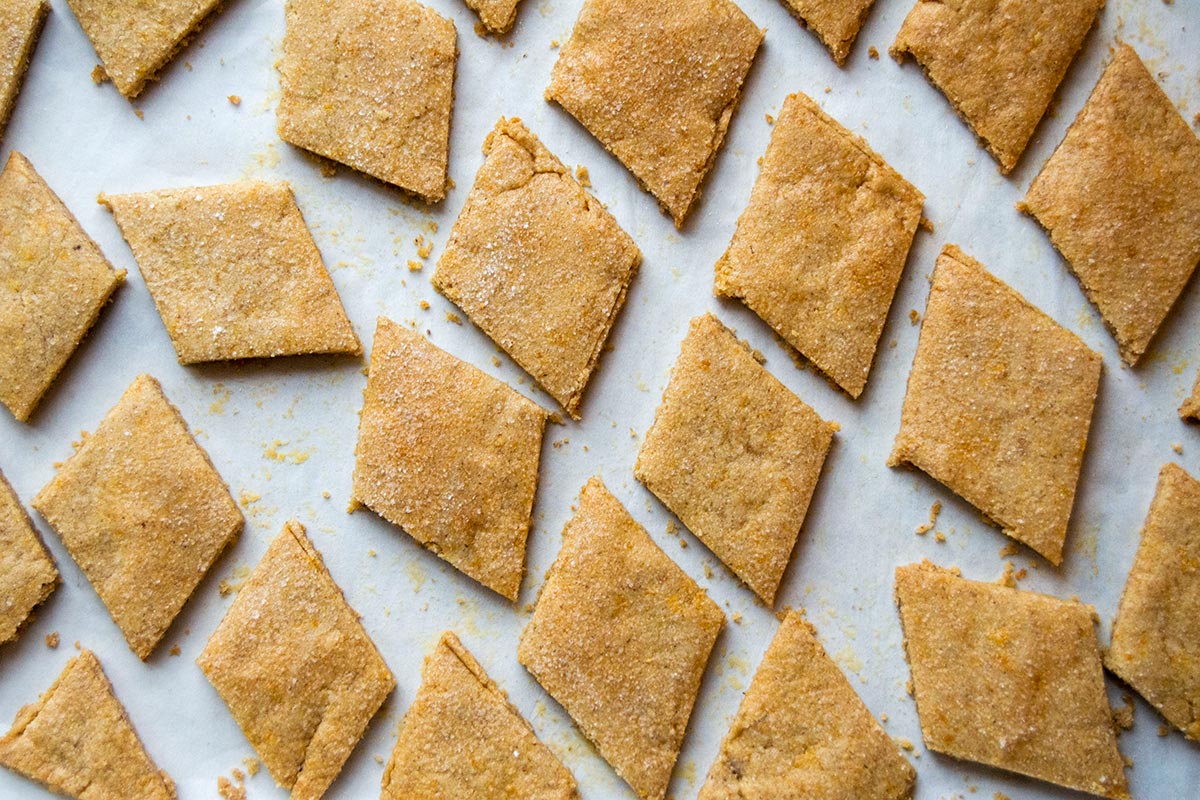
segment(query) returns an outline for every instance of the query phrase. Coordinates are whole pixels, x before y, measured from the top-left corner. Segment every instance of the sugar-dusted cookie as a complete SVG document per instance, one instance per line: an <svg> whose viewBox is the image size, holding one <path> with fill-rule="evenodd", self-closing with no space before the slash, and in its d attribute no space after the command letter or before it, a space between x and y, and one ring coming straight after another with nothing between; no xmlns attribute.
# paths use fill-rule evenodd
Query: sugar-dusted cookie
<svg viewBox="0 0 1200 800"><path fill-rule="evenodd" d="M48 0L8 0L0 5L0 139L13 109L33 51L49 8Z"/></svg>
<svg viewBox="0 0 1200 800"><path fill-rule="evenodd" d="M292 800L315 800L321 797L339 773L370 721L396 684L389 669L298 522L289 521L268 549L203 650L197 661L277 783L290 791Z"/></svg>
<svg viewBox="0 0 1200 800"><path fill-rule="evenodd" d="M277 115L278 134L285 141L351 167L435 203L446 194L449 136L457 46L455 24L416 0L287 0L284 51L281 69L281 97Z"/></svg>
<svg viewBox="0 0 1200 800"><path fill-rule="evenodd" d="M1001 172L1007 174L1017 163L1105 0L1060 0L1051 4L1040 0L954 0L918 0L904 22L890 51L898 60L912 54L932 83L942 92L999 163Z"/></svg>
<svg viewBox="0 0 1200 800"><path fill-rule="evenodd" d="M515 602L523 578L525 548L536 485L546 411L508 386L433 345L421 335L382 317L378 320L360 421L353 484L353 498L406 531L413 538L475 580Z"/></svg>
<svg viewBox="0 0 1200 800"><path fill-rule="evenodd" d="M1081 341L953 245L946 246L938 260L903 405L900 427L888 462L892 467L906 462L922 470L974 505L1006 534L1026 544L1056 565L1060 563L1101 373L1102 360Z"/></svg>
<svg viewBox="0 0 1200 800"><path fill-rule="evenodd" d="M524 368L577 420L582 395L642 257L637 247L602 205L577 183L569 171L518 119L501 119L483 143L486 157L433 276L433 284Z"/></svg>
<svg viewBox="0 0 1200 800"><path fill-rule="evenodd" d="M1140 544L1121 599L1106 660L1108 668L1147 699L1173 725L1191 739L1200 741L1200 483L1178 466L1170 462L1160 471L1156 493L1143 527Z"/></svg>
<svg viewBox="0 0 1200 800"><path fill-rule="evenodd" d="M1130 46L1122 43L1066 135L1031 185L1020 208L1034 216L1047 232L1116 339L1122 359L1132 365L1139 360L1200 262L1200 140Z"/></svg>
<svg viewBox="0 0 1200 800"><path fill-rule="evenodd" d="M176 800L174 782L153 764L94 654L86 649L68 662L60 675L38 700L20 709L10 731L0 741L0 765L46 786L50 791L80 800L98 800L110 798L136 798L140 800Z"/></svg>
<svg viewBox="0 0 1200 800"><path fill-rule="evenodd" d="M240 531L244 520L227 487L154 377L138 376L92 434L86 436L76 452L62 464L54 478L34 497L32 504L54 528L138 656L146 659L217 557Z"/></svg>
<svg viewBox="0 0 1200 800"><path fill-rule="evenodd" d="M643 800L663 800L709 655L725 619L715 602L665 554L596 477L591 479L582 490L577 512L563 529L563 546L542 587L532 618L521 637L517 657L554 699L559 702L598 751Z"/></svg>
<svg viewBox="0 0 1200 800"><path fill-rule="evenodd" d="M840 65L844 63L869 11L875 0L782 0L790 12L806 27L813 31L830 52L836 63Z"/></svg>
<svg viewBox="0 0 1200 800"><path fill-rule="evenodd" d="M519 0L465 0L466 4L477 13L484 28L492 34L503 34L508 32L512 27L515 20Z"/></svg>
<svg viewBox="0 0 1200 800"><path fill-rule="evenodd" d="M4 476L0 472L0 644L14 640L34 608L46 600L56 587L59 576L55 564L44 546L23 506Z"/></svg>
<svg viewBox="0 0 1200 800"><path fill-rule="evenodd" d="M401 725L399 736L383 776L382 800L494 800L500 798L520 798L524 800L571 800L578 797L574 777L537 737L528 723L453 633L446 632L425 662L421 686Z"/></svg>
<svg viewBox="0 0 1200 800"><path fill-rule="evenodd" d="M926 747L957 758L983 763L1103 797L1128 798L1124 761L1118 750L1115 727L1106 695L1092 608L1079 602L968 579L926 561L897 568L895 592L904 634L904 645L912 676L912 687Z"/></svg>
<svg viewBox="0 0 1200 800"><path fill-rule="evenodd" d="M741 93L741 89L764 34L731 0L585 0L569 41L563 46L545 96L562 106L625 165L681 227L720 148Z"/></svg>
<svg viewBox="0 0 1200 800"><path fill-rule="evenodd" d="M730 246L716 266L715 292L719 296L740 298L790 344L855 399L861 394L921 215L924 196L890 167L859 138L828 116L807 95L788 95L776 123L748 205L739 219Z"/></svg>
<svg viewBox="0 0 1200 800"><path fill-rule="evenodd" d="M14 150L0 176L0 399L20 422L28 420L37 404L95 321L114 290L124 280L124 271L115 271L64 204L45 183L25 157Z"/></svg>
<svg viewBox="0 0 1200 800"><path fill-rule="evenodd" d="M360 353L361 347L288 184L245 181L231 184L163 190L134 194L100 195L100 202L110 209L131 249L182 364L312 353Z"/></svg>

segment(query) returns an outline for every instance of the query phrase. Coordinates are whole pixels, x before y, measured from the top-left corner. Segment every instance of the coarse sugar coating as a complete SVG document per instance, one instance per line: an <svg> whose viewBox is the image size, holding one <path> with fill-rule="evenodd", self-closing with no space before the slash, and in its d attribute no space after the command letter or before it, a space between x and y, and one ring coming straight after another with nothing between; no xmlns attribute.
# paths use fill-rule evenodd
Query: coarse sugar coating
<svg viewBox="0 0 1200 800"><path fill-rule="evenodd" d="M813 31L830 52L836 63L840 66L844 63L869 11L876 0L781 0L790 12L806 27Z"/></svg>
<svg viewBox="0 0 1200 800"><path fill-rule="evenodd" d="M8 0L0 6L0 139L2 137L15 103L31 57L50 6L47 0Z"/></svg>

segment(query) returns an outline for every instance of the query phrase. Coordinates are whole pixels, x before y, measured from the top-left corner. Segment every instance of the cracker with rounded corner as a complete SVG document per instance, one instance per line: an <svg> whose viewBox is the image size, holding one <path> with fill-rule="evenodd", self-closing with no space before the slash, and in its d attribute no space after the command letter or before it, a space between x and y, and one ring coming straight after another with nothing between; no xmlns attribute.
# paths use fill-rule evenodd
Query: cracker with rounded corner
<svg viewBox="0 0 1200 800"><path fill-rule="evenodd" d="M6 478L0 472L0 645L13 641L29 619L33 609L46 600L58 584L59 574L53 560L43 544L26 511Z"/></svg>
<svg viewBox="0 0 1200 800"><path fill-rule="evenodd" d="M1200 374L1198 374L1193 386L1191 393L1183 402L1177 411L1182 419L1189 422L1196 422L1200 421Z"/></svg>
<svg viewBox="0 0 1200 800"><path fill-rule="evenodd" d="M1105 661L1111 671L1135 689L1173 725L1190 739L1200 741L1200 483L1176 464L1169 463L1160 470L1156 492L1143 527L1138 551L1126 582L1112 630L1112 640Z"/></svg>
<svg viewBox="0 0 1200 800"><path fill-rule="evenodd" d="M839 66L843 65L872 5L876 0L782 0L785 6L800 22L817 36Z"/></svg>
<svg viewBox="0 0 1200 800"><path fill-rule="evenodd" d="M98 317L115 289L124 281L125 271L115 271L92 239L23 155L13 150L0 177L0 399L18 421L27 422L40 401Z"/></svg>
<svg viewBox="0 0 1200 800"><path fill-rule="evenodd" d="M767 800L784 797L812 800L850 800L857 797L878 800L905 800L912 796L916 772L859 697L853 687L816 638L816 631L800 611L792 610L783 618L745 695L697 800Z"/></svg>
<svg viewBox="0 0 1200 800"><path fill-rule="evenodd" d="M837 425L825 421L763 367L744 344L712 314L693 319L652 424L639 451L634 469L635 477L650 489L721 561L770 607L794 549Z"/></svg>
<svg viewBox="0 0 1200 800"><path fill-rule="evenodd" d="M576 513L564 527L562 547L543 584L532 617L519 639L518 660L568 713L585 736L642 800L663 800L711 651L725 619L715 602L661 550L597 477L583 487Z"/></svg>
<svg viewBox="0 0 1200 800"><path fill-rule="evenodd" d="M1095 610L1089 605L1001 585L964 579L957 573L926 561L897 568L895 592L912 679L911 684L926 747L960 759L989 765L1106 798L1129 798L1124 762L1117 745L1116 729L1106 693L1095 629Z"/></svg>
<svg viewBox="0 0 1200 800"><path fill-rule="evenodd" d="M39 783L56 793L81 800L96 800L100 798L137 798L141 800L176 800L175 784L166 773L159 770L145 749L95 655L86 648L68 662L53 684L34 702L19 710L11 730L0 740L0 765Z"/></svg>
<svg viewBox="0 0 1200 800"><path fill-rule="evenodd" d="M98 200L109 209L130 246L181 364L318 353L360 354L362 348L287 182L244 181L230 184L162 190L133 194L102 194Z"/></svg>
<svg viewBox="0 0 1200 800"><path fill-rule="evenodd" d="M491 34L502 35L510 31L515 21L519 0L465 0L466 4L477 14L484 29Z"/></svg>
<svg viewBox="0 0 1200 800"><path fill-rule="evenodd" d="M1187 284L1200 260L1200 140L1130 46L1121 43L1089 98L1065 136L1030 187L1020 208L1038 220L1116 339L1122 360L1131 365L1137 364Z"/></svg>
<svg viewBox="0 0 1200 800"><path fill-rule="evenodd" d="M378 321L359 426L352 493L354 499L397 526L441 558L486 587L515 603L523 577L525 550L536 486L546 411L510 387L433 345L422 335L382 317Z"/></svg>
<svg viewBox="0 0 1200 800"><path fill-rule="evenodd" d="M916 466L973 505L1005 534L1026 544L1056 566L1060 564L1099 384L1102 361L1078 336L1058 324L952 244L939 254L902 410L900 428L887 464Z"/></svg>
<svg viewBox="0 0 1200 800"><path fill-rule="evenodd" d="M917 0L901 27L889 52L899 61L910 54L998 162L1001 173L1007 174L1016 166L1105 0L1062 0L1050 4L1041 0Z"/></svg>
<svg viewBox="0 0 1200 800"><path fill-rule="evenodd" d="M741 215L729 246L715 268L715 294L740 299L780 336L854 399L862 393L921 215L924 196L872 151L865 142L827 115L805 94L788 95L776 122L748 205Z"/></svg>
<svg viewBox="0 0 1200 800"><path fill-rule="evenodd" d="M540 384L576 420L583 394L626 296L627 289L641 261L641 252L608 211L578 184L569 171L517 118L501 118L483 144L485 159L432 278L434 287L458 306Z"/></svg>
<svg viewBox="0 0 1200 800"><path fill-rule="evenodd" d="M10 117L40 33L50 7L47 0L8 0L0 6L0 140Z"/></svg>
<svg viewBox="0 0 1200 800"><path fill-rule="evenodd" d="M339 162L435 204L446 195L449 140L457 47L455 24L416 0L287 0L283 59L280 67L281 93L277 114L278 135L286 142Z"/></svg>
<svg viewBox="0 0 1200 800"><path fill-rule="evenodd" d="M103 602L133 651L145 661L219 555L240 532L244 519L227 486L155 379L143 374L137 377L95 430L59 468L54 478L33 498L32 505L50 523Z"/></svg>
<svg viewBox="0 0 1200 800"><path fill-rule="evenodd" d="M562 48L545 95L573 116L638 179L673 219L680 229L720 148L737 105L743 85L764 34L732 0L585 0L569 40Z"/></svg>
<svg viewBox="0 0 1200 800"><path fill-rule="evenodd" d="M292 800L318 800L336 778L375 714L395 686L395 679L309 539L302 525L292 519L276 536L196 661L279 786L289 790Z"/></svg>
<svg viewBox="0 0 1200 800"><path fill-rule="evenodd" d="M537 736L506 695L452 632L446 631L425 661L421 685L401 724L399 735L383 775L381 800L492 800L496 798L521 798L525 800L573 800L579 796L573 776Z"/></svg>

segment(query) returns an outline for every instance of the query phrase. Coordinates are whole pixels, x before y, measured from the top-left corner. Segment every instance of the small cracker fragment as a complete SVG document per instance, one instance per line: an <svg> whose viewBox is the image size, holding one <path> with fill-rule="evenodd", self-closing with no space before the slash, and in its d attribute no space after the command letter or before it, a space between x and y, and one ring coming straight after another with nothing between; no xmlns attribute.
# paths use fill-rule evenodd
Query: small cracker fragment
<svg viewBox="0 0 1200 800"><path fill-rule="evenodd" d="M1160 472L1156 492L1141 533L1141 541L1121 599L1105 666L1136 690L1170 722L1192 740L1200 740L1200 483L1178 466L1168 462Z"/></svg>
<svg viewBox="0 0 1200 800"><path fill-rule="evenodd" d="M1200 262L1200 141L1132 48L1122 43L1066 135L1031 185L1021 208L1035 217L1047 232L1117 341L1122 359L1131 365L1138 362Z"/></svg>
<svg viewBox="0 0 1200 800"><path fill-rule="evenodd" d="M291 791L292 800L315 800L323 795L362 736L366 727L395 685L394 678L298 521L286 522L196 660L277 783Z"/></svg>
<svg viewBox="0 0 1200 800"><path fill-rule="evenodd" d="M0 7L0 139L2 137L13 108L49 8L48 0L6 0Z"/></svg>
<svg viewBox="0 0 1200 800"><path fill-rule="evenodd" d="M518 659L567 712L598 751L643 800L663 800L711 650L725 620L716 603L660 549L597 477L583 487L576 513L563 529L563 546L542 587L533 615L519 642Z"/></svg>
<svg viewBox="0 0 1200 800"><path fill-rule="evenodd" d="M765 34L730 0L585 0L569 41L562 48L545 95L577 119L607 149L625 165L681 227L720 148L739 99L743 83Z"/></svg>
<svg viewBox="0 0 1200 800"><path fill-rule="evenodd" d="M242 528L244 518L222 479L154 378L143 374L134 381L94 431L60 467L54 477L31 502L55 530L96 591L133 650L143 660L149 656L211 565Z"/></svg>
<svg viewBox="0 0 1200 800"><path fill-rule="evenodd" d="M836 427L824 420L766 370L736 336L710 313L693 319L653 422L639 451L633 473L742 580L769 606L772 602L795 545Z"/></svg>
<svg viewBox="0 0 1200 800"><path fill-rule="evenodd" d="M465 0L466 4L478 15L483 26L489 33L499 35L507 33L512 27L514 23L519 0Z"/></svg>
<svg viewBox="0 0 1200 800"><path fill-rule="evenodd" d="M346 165L435 203L446 195L449 136L457 45L455 24L415 0L288 0L277 124L279 136L291 144Z"/></svg>
<svg viewBox="0 0 1200 800"><path fill-rule="evenodd" d="M903 629L905 652L911 669L913 690L926 747L957 758L986 764L1107 798L1129 798L1120 751L1105 688L1092 608L1079 602L963 578L926 561L897 568L895 594Z"/></svg>
<svg viewBox="0 0 1200 800"><path fill-rule="evenodd" d="M1054 321L952 244L939 255L902 411L901 423L888 464L911 463L972 504L1008 535L1024 543L1056 565L1060 562L1101 374L1101 358L1072 333Z"/></svg>
<svg viewBox="0 0 1200 800"><path fill-rule="evenodd" d="M1184 400L1178 411L1181 418L1186 421L1200 421L1200 374L1198 374L1191 393L1189 397Z"/></svg>
<svg viewBox="0 0 1200 800"><path fill-rule="evenodd" d="M806 27L815 33L828 50L837 64L843 65L869 11L875 0L782 0L790 12Z"/></svg>
<svg viewBox="0 0 1200 800"><path fill-rule="evenodd" d="M716 265L715 294L740 298L791 345L855 399L861 394L921 215L924 196L870 149L866 142L829 117L805 94L788 95L777 121L747 208L741 213L730 246Z"/></svg>
<svg viewBox="0 0 1200 800"><path fill-rule="evenodd" d="M889 51L898 61L911 54L924 70L929 80L942 92L999 163L1001 173L1008 174L1017 163L1105 0L1062 0L1050 4L1042 0L954 0L916 0Z"/></svg>
<svg viewBox="0 0 1200 800"><path fill-rule="evenodd" d="M75 0L66 0L103 63L104 69L122 95L129 99L135 98L149 81L157 79L159 71L170 61L202 23L225 0Z"/></svg>
<svg viewBox="0 0 1200 800"><path fill-rule="evenodd" d="M86 649L68 662L60 675L37 701L20 709L10 730L0 741L0 764L60 794L83 800L98 798L137 798L141 800L175 800L175 786L166 773L159 771L143 746L94 653Z"/></svg>
<svg viewBox="0 0 1200 800"><path fill-rule="evenodd" d="M452 632L446 632L425 661L420 689L401 723L400 733L383 775L381 800L492 800L496 798L521 798L525 800L570 800L579 796L572 775L534 733L533 729Z"/></svg>
<svg viewBox="0 0 1200 800"><path fill-rule="evenodd" d="M14 640L29 617L33 609L45 601L57 586L59 575L55 565L15 492L0 472L0 645Z"/></svg>
<svg viewBox="0 0 1200 800"><path fill-rule="evenodd" d="M800 611L790 611L782 621L746 693L697 800L759 800L782 797L828 800L867 798L874 800L903 800L912 796L916 773L816 638L816 632Z"/></svg>
<svg viewBox="0 0 1200 800"><path fill-rule="evenodd" d="M288 183L245 182L118 195L100 194L100 202L110 209L131 249L182 364L314 353L360 353L362 349Z"/></svg>
<svg viewBox="0 0 1200 800"><path fill-rule="evenodd" d="M501 118L483 144L485 159L432 278L435 288L457 305L577 420L584 390L625 299L627 288L641 260L641 252L606 209L579 185L568 170L517 118Z"/></svg>
<svg viewBox="0 0 1200 800"><path fill-rule="evenodd" d="M91 238L22 154L12 152L0 177L0 399L20 422L27 421L40 400L95 321L114 290L123 280L126 272L114 270Z"/></svg>
<svg viewBox="0 0 1200 800"><path fill-rule="evenodd" d="M465 574L515 603L524 573L524 555L536 486L546 411L509 386L433 345L420 334L382 317L377 324L357 441L352 498L394 524Z"/></svg>

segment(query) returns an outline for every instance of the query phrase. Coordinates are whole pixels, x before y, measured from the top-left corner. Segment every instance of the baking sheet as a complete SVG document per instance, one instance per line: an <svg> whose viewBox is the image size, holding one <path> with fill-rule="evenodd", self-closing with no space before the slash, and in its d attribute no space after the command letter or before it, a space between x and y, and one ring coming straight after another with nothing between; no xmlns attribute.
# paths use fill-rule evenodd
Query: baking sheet
<svg viewBox="0 0 1200 800"><path fill-rule="evenodd" d="M315 160L279 141L273 129L284 15L280 0L232 0L133 106L88 76L97 58L63 0L55 0L3 145L23 151L128 279L27 426L0 413L0 466L26 504L138 373L159 378L246 509L247 529L198 589L147 664L133 656L92 589L44 521L36 520L62 571L63 583L16 643L0 648L0 721L48 686L79 643L96 651L152 756L176 781L181 799L215 797L217 780L254 753L193 661L232 600L218 584L243 580L288 517L302 521L398 679L398 684L328 796L375 797L400 718L418 690L421 661L443 630L452 628L576 776L587 799L634 796L516 661L515 646L580 486L597 473L659 544L740 623L730 623L718 640L670 788L674 798L694 798L777 622L689 532L668 533L669 514L632 476L632 465L691 317L710 309L767 356L767 368L826 418L842 424L778 598L778 607L805 606L827 649L890 733L913 741L918 798L980 797L1063 798L1075 793L927 752L922 746L891 596L893 567L925 557L979 579L998 578L1007 560L1029 572L1021 586L1095 604L1105 642L1160 466L1171 459L1200 474L1200 430L1183 426L1175 412L1200 367L1200 288L1190 286L1137 370L1122 368L1112 340L1036 224L1012 209L1091 91L1116 37L1132 43L1189 120L1200 110L1200 5L1193 0L1109 0L1018 168L1006 179L914 64L898 65L885 55L911 0L878 0L843 70L776 0L741 0L742 8L768 33L722 151L684 230L678 233L631 176L565 113L541 99L557 54L552 41L566 41L582 0L524 0L511 36L485 40L472 32L476 17L458 0L428 0L457 24L460 49L449 170L457 185L442 204L429 208L344 167L324 178ZM547 428L523 588L516 608L471 582L370 512L346 514L365 359L317 357L181 368L126 245L96 194L215 183L247 177L290 181L355 327L368 349L378 314L416 323L437 343L554 410L553 402L476 328L446 319L453 307L429 286L429 277L482 158L478 147L500 114L520 116L564 163L587 165L596 194L634 238L646 257L582 406L584 420ZM947 241L957 244L1104 355L1105 371L1062 568L1057 571L1026 549L1004 559L1007 539L954 495L919 473L885 467L919 330L909 322L909 309L923 310L934 258ZM748 197L771 129L765 120L792 91L804 91L869 143L925 194L933 232L918 232L865 394L852 402L811 370L798 369L761 322L739 304L712 298L712 270ZM1120 738L1135 798L1195 797L1200 781L1200 754L1138 698L1133 729ZM42 789L0 770L0 797L43 797ZM913 535L938 499L945 542ZM285 797L264 771L246 783L250 798ZM408 271L420 235L435 245L423 273ZM53 631L63 639L57 651L42 642Z"/></svg>

